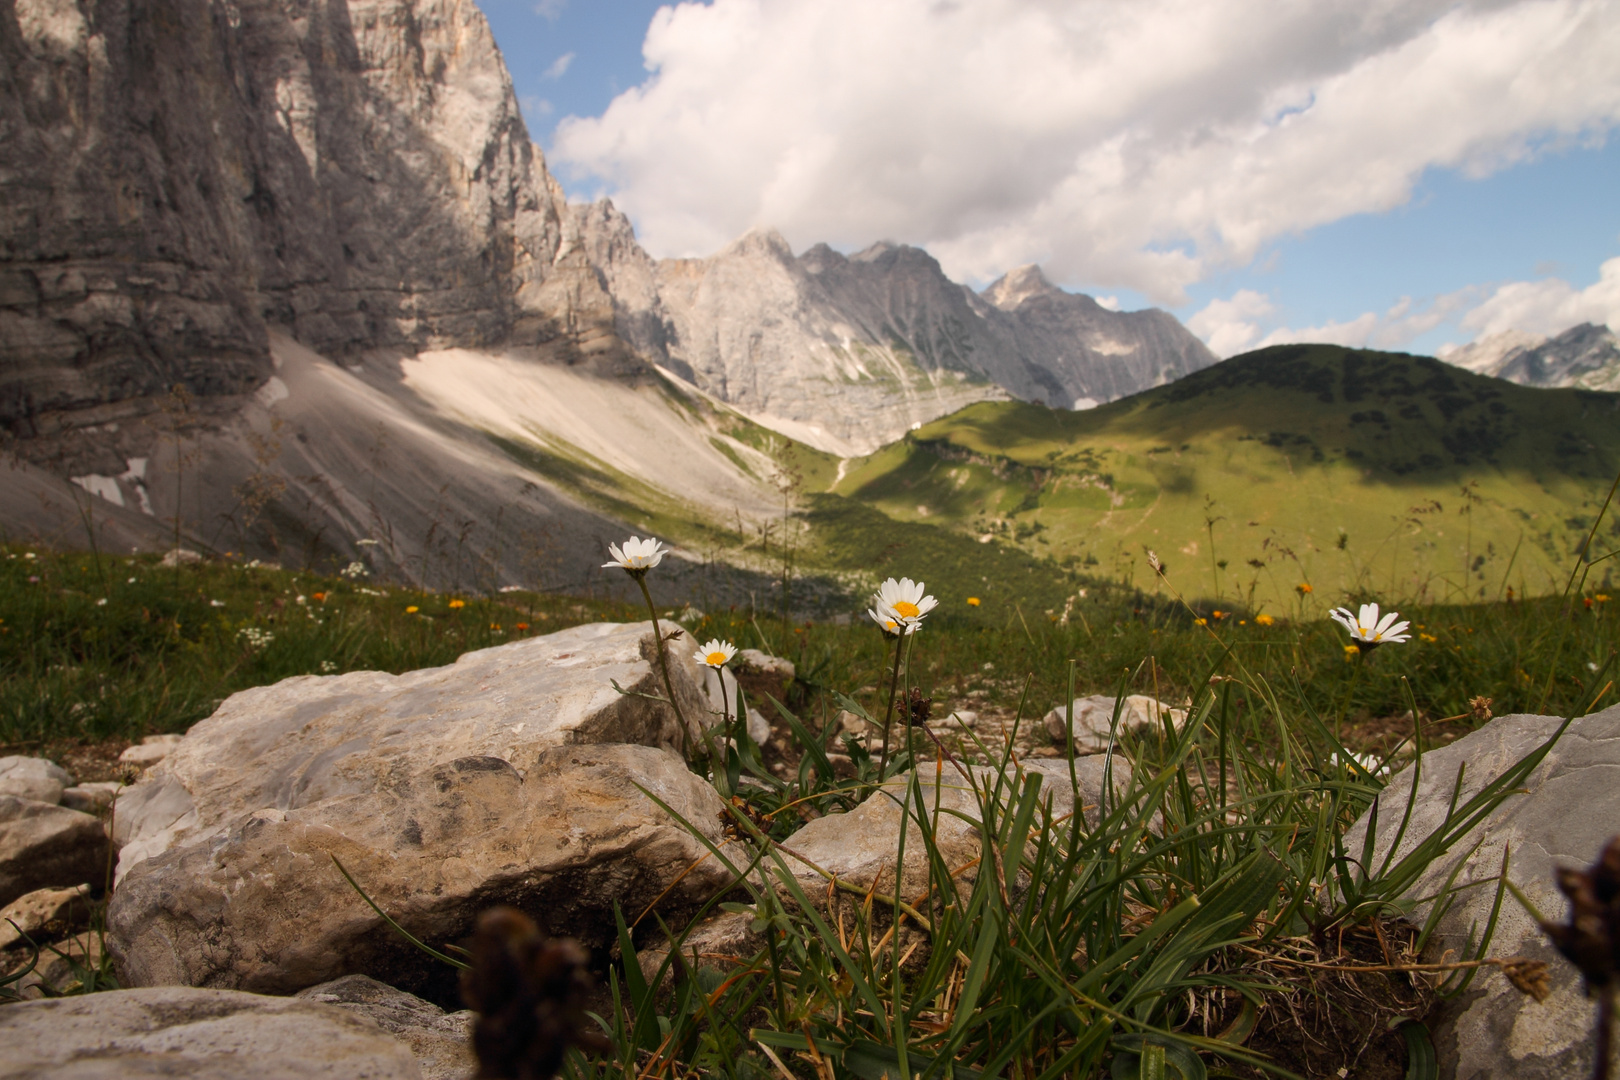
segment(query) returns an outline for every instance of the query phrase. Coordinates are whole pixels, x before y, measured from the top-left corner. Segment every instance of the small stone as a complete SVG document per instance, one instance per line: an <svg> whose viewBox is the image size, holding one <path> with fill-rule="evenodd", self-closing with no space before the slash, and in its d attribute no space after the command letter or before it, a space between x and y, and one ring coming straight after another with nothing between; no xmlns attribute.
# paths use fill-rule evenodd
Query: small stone
<svg viewBox="0 0 1620 1080"><path fill-rule="evenodd" d="M73 784L72 776L53 762L38 757L7 756L0 758L0 794L52 804L60 803L63 790Z"/></svg>
<svg viewBox="0 0 1620 1080"><path fill-rule="evenodd" d="M12 948L22 941L25 934L38 943L47 936L60 936L61 932L85 923L88 917L90 889L88 883L71 888L55 888L39 889L26 894L0 909L0 950ZM53 935L53 927L60 927Z"/></svg>
<svg viewBox="0 0 1620 1080"><path fill-rule="evenodd" d="M163 734L144 737L141 744L128 747L119 755L119 762L143 769L155 764L167 757L182 741L182 736L177 734Z"/></svg>
<svg viewBox="0 0 1620 1080"><path fill-rule="evenodd" d="M945 719L944 724L947 730L955 728L959 725L970 729L976 726L979 718L976 712L969 710L955 710Z"/></svg>
<svg viewBox="0 0 1620 1080"><path fill-rule="evenodd" d="M736 655L735 663L738 667L763 674L777 675L789 681L796 677L796 666L788 659L772 656L758 649L740 649Z"/></svg>
<svg viewBox="0 0 1620 1080"><path fill-rule="evenodd" d="M7 904L40 888L68 886L83 881L98 882L105 879L109 864L109 841L102 823L92 815L51 804L0 795L0 904Z"/></svg>
<svg viewBox="0 0 1620 1080"><path fill-rule="evenodd" d="M1107 752L1112 734L1123 735L1128 733L1140 736L1153 731L1162 731L1163 718L1167 718L1177 731L1186 720L1186 711L1169 706L1148 695L1129 695L1119 705L1118 731L1114 732L1116 698L1106 695L1087 696L1073 701L1073 734L1075 753L1087 755ZM1055 744L1067 743L1065 728L1066 709L1061 705L1051 710L1044 718L1044 726Z"/></svg>
<svg viewBox="0 0 1620 1080"><path fill-rule="evenodd" d="M204 557L198 552L183 548L170 549L162 558L160 565L169 568L174 568L183 564L195 564L203 561Z"/></svg>

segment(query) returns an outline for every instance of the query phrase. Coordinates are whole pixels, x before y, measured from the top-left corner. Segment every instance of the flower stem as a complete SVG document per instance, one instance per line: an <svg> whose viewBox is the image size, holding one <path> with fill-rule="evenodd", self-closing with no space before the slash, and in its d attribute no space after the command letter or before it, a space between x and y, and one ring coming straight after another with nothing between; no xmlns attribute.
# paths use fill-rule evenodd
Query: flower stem
<svg viewBox="0 0 1620 1080"><path fill-rule="evenodd" d="M890 736L892 719L899 681L904 641L904 632L896 635L895 659L888 704L883 729L884 745L880 760L880 780L884 777L890 754L891 740Z"/></svg>
<svg viewBox="0 0 1620 1080"><path fill-rule="evenodd" d="M690 760L690 750L688 726L673 690L664 641L655 609L645 582L645 571L639 574L630 574L639 586L647 605L652 622L657 654L668 699L676 715L681 731L681 743L683 756Z"/></svg>

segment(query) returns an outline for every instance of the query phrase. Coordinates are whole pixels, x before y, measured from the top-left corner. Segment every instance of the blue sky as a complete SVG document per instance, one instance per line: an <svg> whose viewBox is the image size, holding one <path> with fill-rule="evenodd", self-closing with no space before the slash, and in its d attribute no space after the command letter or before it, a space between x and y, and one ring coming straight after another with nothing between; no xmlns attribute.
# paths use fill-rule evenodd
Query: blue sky
<svg viewBox="0 0 1620 1080"><path fill-rule="evenodd" d="M927 0L722 0L673 8L641 0L483 0L533 134L572 199L612 195L655 256L707 254L753 225L779 227L798 251L822 239L849 251L883 238L927 246L955 278L980 286L1010 267L1039 261L1058 284L1135 307L1167 306L1222 352L1300 338L1426 351L1508 328L1547 334L1584 319L1620 324L1620 75L1620 12L1598 0L1532 0L1484 5L1320 1L1307 12L1269 0L1207 0L1192 18L1172 0L1142 0L1126 18L1102 4L987 0L952 7Z"/></svg>

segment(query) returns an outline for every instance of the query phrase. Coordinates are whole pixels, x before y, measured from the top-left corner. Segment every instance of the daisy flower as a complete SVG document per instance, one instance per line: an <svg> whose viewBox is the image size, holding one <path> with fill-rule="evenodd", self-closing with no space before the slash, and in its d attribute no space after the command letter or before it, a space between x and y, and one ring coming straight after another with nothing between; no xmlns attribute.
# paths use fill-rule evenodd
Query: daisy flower
<svg viewBox="0 0 1620 1080"><path fill-rule="evenodd" d="M875 610L869 609L868 616L881 627L886 634L897 635L903 630L908 635L915 632L917 628L917 623L906 624L898 620L892 615L882 614Z"/></svg>
<svg viewBox="0 0 1620 1080"><path fill-rule="evenodd" d="M1391 611L1381 617L1378 603L1362 604L1354 617L1348 608L1333 609L1329 614L1336 621L1346 628L1350 634L1355 648L1364 654L1381 644L1389 642L1406 642L1410 636L1405 632L1410 624L1406 621L1397 621L1399 612Z"/></svg>
<svg viewBox="0 0 1620 1080"><path fill-rule="evenodd" d="M925 584L906 578L897 580L890 578L883 582L878 592L873 598L873 606L869 613L882 626L886 621L892 620L908 627L907 633L913 632L922 619L937 606L937 599L925 594Z"/></svg>
<svg viewBox="0 0 1620 1080"><path fill-rule="evenodd" d="M718 639L709 639L695 654L695 658L699 663L718 670L730 661L734 656L737 650L735 645L728 641L722 641Z"/></svg>
<svg viewBox="0 0 1620 1080"><path fill-rule="evenodd" d="M632 574L641 574L658 565L670 549L664 547L659 540L651 538L643 539L633 536L626 541L621 549L619 545L609 544L609 550L614 560L603 564L604 568L619 567Z"/></svg>

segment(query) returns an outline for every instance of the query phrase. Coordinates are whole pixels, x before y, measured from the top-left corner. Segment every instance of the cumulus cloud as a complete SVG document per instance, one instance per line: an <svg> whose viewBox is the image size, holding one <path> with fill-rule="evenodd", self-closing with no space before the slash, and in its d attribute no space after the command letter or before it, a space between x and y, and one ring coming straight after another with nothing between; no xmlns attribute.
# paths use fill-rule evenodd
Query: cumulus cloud
<svg viewBox="0 0 1620 1080"><path fill-rule="evenodd" d="M1612 258L1602 264L1598 281L1584 289L1577 289L1565 280L1551 277L1531 282L1514 282L1497 287L1486 300L1468 312L1459 322L1463 328L1483 337L1511 329L1536 334L1554 334L1583 321L1605 325L1620 334L1620 258Z"/></svg>
<svg viewBox="0 0 1620 1080"><path fill-rule="evenodd" d="M1278 326L1280 311L1270 296L1245 288L1229 298L1213 300L1187 320L1186 325L1218 355L1228 357L1250 349L1295 342L1311 342L1398 350L1440 326L1452 323L1479 341L1501 334L1550 336L1582 322L1605 324L1620 334L1620 260L1620 256L1602 263L1598 281L1582 289L1556 277L1486 286L1471 286L1420 302L1405 297L1384 312L1365 312L1352 319L1302 327ZM1442 355L1455 345L1438 349Z"/></svg>
<svg viewBox="0 0 1620 1080"><path fill-rule="evenodd" d="M663 256L709 253L756 224L776 226L798 247L817 241L860 247L881 235L927 246L956 277L985 281L1011 266L1039 261L1057 281L1140 290L1158 303L1179 307L1187 286L1220 267L1249 262L1271 239L1351 215L1400 206L1426 168L1449 167L1482 176L1554 145L1600 139L1620 118L1620 6L1604 0L1333 0L1287 4L1269 0L883 0L715 0L660 9L644 41L649 80L617 98L601 117L563 121L552 158L577 177L602 183L635 219L648 249Z"/></svg>

